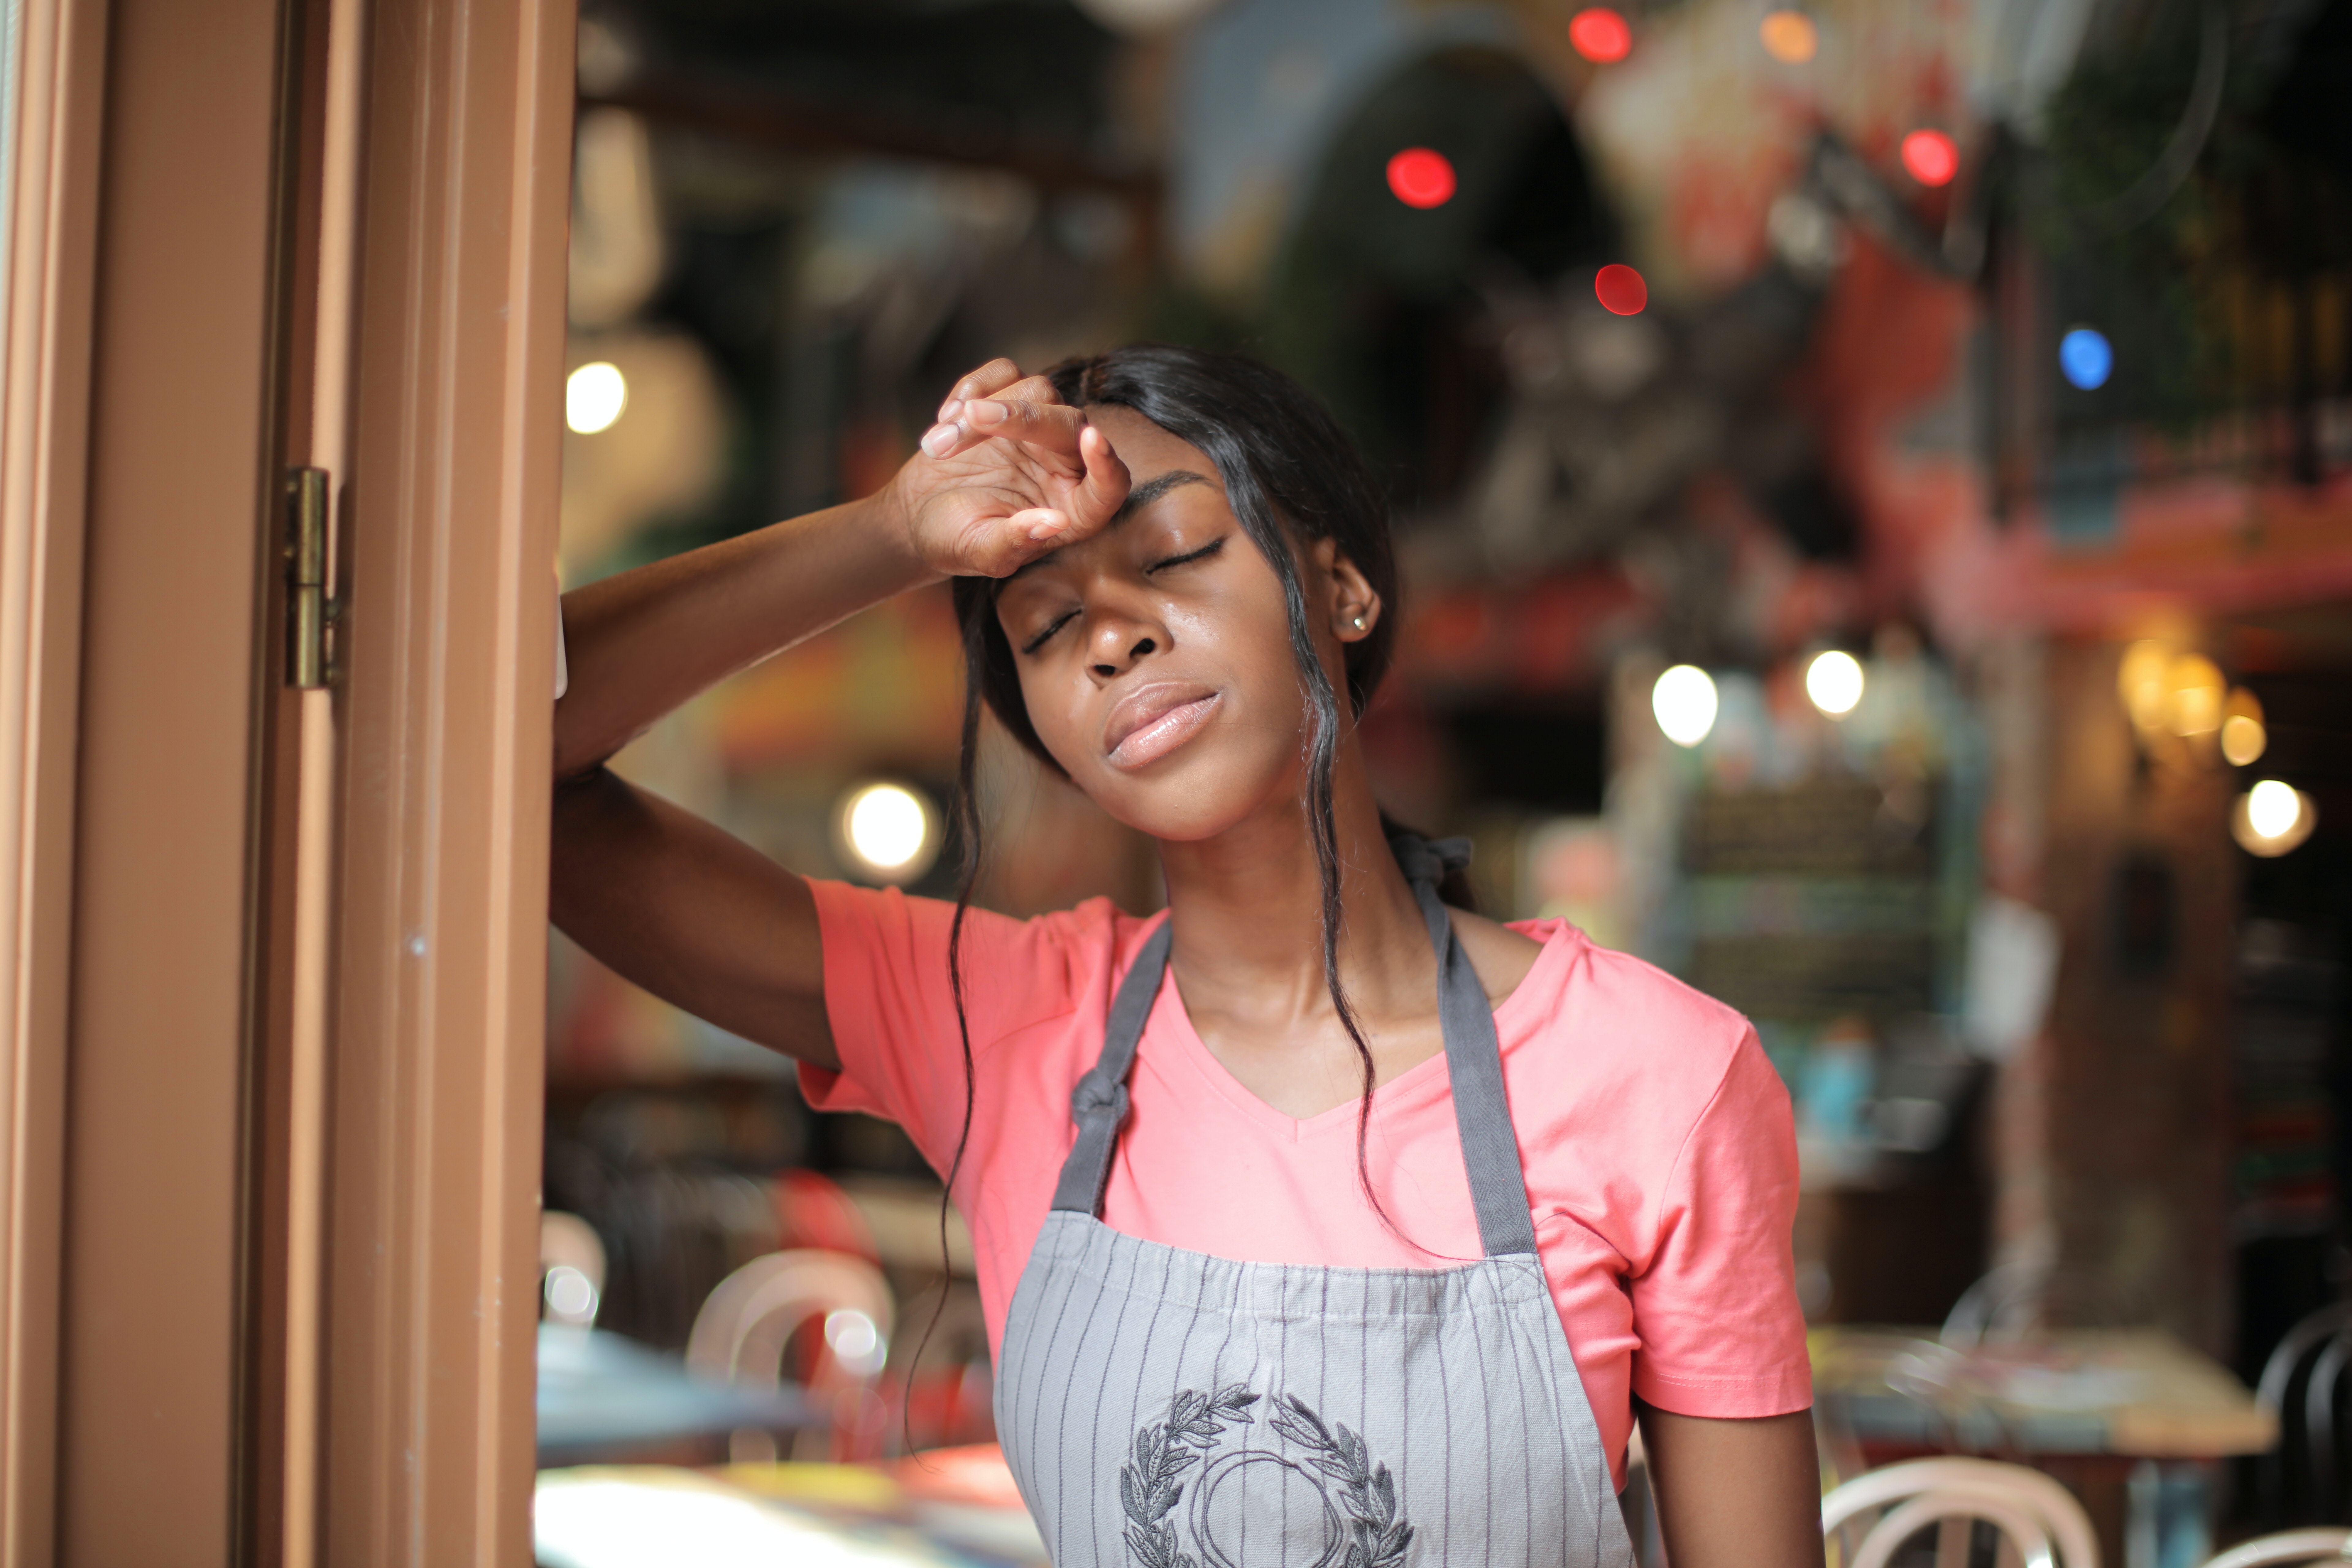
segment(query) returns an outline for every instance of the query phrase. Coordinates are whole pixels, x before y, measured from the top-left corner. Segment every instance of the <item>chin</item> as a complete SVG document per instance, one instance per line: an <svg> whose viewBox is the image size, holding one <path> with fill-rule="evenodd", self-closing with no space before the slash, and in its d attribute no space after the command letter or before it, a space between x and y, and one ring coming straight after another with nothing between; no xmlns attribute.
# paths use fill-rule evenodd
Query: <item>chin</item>
<svg viewBox="0 0 2352 1568"><path fill-rule="evenodd" d="M1261 813L1275 799L1295 804L1298 790L1297 752L1292 741L1277 753L1264 756L1237 753L1257 750L1230 746L1197 748L1197 754L1171 756L1140 773L1124 773L1103 766L1081 780L1081 788L1113 818L1156 839L1173 842L1194 842L1213 838Z"/></svg>

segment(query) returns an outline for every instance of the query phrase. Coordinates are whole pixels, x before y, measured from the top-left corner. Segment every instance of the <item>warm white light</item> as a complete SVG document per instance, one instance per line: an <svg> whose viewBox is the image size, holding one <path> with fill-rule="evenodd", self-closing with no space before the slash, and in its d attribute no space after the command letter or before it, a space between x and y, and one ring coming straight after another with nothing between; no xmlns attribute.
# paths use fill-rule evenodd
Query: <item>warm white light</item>
<svg viewBox="0 0 2352 1568"><path fill-rule="evenodd" d="M2240 847L2259 857L2274 858L2290 852L2309 838L2315 824L2315 806L2308 795L2273 778L2262 781L2237 800L2231 817L2231 833Z"/></svg>
<svg viewBox="0 0 2352 1568"><path fill-rule="evenodd" d="M1712 730L1718 710L1718 695L1713 679L1703 670L1688 664L1673 666L1659 676L1654 686L1652 699L1653 711L1663 732L1676 744L1685 747L1696 746Z"/></svg>
<svg viewBox="0 0 2352 1568"><path fill-rule="evenodd" d="M2221 736L2221 746L2225 758L2233 765L2245 766L2259 759L2266 748L2266 731L2260 721L2242 714L2233 714L2223 721Z"/></svg>
<svg viewBox="0 0 2352 1568"><path fill-rule="evenodd" d="M627 382L617 366L604 361L582 365L571 373L566 382L566 416L569 428L578 434L594 434L608 428L622 416L627 403Z"/></svg>
<svg viewBox="0 0 2352 1568"><path fill-rule="evenodd" d="M598 1294L594 1285L583 1270L569 1265L558 1265L548 1271L543 1288L544 1298L551 1315L560 1321L583 1324L593 1321L598 1303Z"/></svg>
<svg viewBox="0 0 2352 1568"><path fill-rule="evenodd" d="M826 1343L846 1372L863 1377L881 1369L886 1351L877 1326L868 1313L853 1309L839 1309L826 1315L824 1327Z"/></svg>
<svg viewBox="0 0 2352 1568"><path fill-rule="evenodd" d="M2278 780L2264 780L2256 784L2248 794L2247 804L2249 824L2256 834L2266 838L2283 837L2293 830L2301 814L2301 805L2297 792L2291 786Z"/></svg>
<svg viewBox="0 0 2352 1568"><path fill-rule="evenodd" d="M1838 649L1818 654L1806 668L1805 685L1809 698L1821 711L1832 717L1843 717L1853 710L1863 695L1866 677L1861 664L1851 655Z"/></svg>
<svg viewBox="0 0 2352 1568"><path fill-rule="evenodd" d="M908 788L894 784L875 784L857 790L848 798L842 816L843 834L851 855L873 873L896 879L909 879L928 868L929 854L936 851L930 812L923 801Z"/></svg>
<svg viewBox="0 0 2352 1568"><path fill-rule="evenodd" d="M2169 724L2175 733L2184 738L2210 733L2222 724L2225 683L2219 668L2209 658L2190 653L2173 660L2169 671Z"/></svg>

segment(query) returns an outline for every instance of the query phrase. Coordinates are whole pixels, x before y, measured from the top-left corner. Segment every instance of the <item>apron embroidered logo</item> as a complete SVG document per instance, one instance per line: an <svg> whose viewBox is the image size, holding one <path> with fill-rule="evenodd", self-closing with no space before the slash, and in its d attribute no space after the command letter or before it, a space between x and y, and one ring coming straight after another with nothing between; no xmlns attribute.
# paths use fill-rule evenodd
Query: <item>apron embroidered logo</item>
<svg viewBox="0 0 2352 1568"><path fill-rule="evenodd" d="M1214 1456L1229 1426L1244 1426L1260 1394L1238 1384L1211 1392L1186 1390L1175 1394L1164 1420L1136 1431L1130 1461L1119 1468L1119 1491L1128 1523L1125 1539L1137 1562L1149 1568L1240 1568L1240 1559L1213 1525L1217 1492L1228 1483L1246 1487L1248 1467L1275 1466L1303 1481L1321 1506L1324 1541L1313 1568L1402 1568L1414 1531L1398 1513L1395 1480L1387 1466L1374 1462L1363 1439L1343 1424L1326 1424L1309 1405L1295 1396L1277 1396L1272 1403L1271 1430L1301 1456L1237 1443ZM1175 1511L1186 1490L1181 1477L1196 1463L1202 1468L1192 1492L1190 1528L1199 1557L1181 1551Z"/></svg>

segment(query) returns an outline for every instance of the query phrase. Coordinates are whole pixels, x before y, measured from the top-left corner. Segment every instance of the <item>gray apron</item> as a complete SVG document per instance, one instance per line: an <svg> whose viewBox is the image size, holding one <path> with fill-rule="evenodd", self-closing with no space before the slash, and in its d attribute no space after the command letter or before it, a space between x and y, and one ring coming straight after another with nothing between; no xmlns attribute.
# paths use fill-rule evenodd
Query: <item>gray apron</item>
<svg viewBox="0 0 2352 1568"><path fill-rule="evenodd" d="M1486 1258L1440 1269L1326 1268L1226 1260L1120 1234L1097 1218L1128 1097L1125 1080L1164 973L1171 937L1163 922L1115 993L1101 1058L1073 1092L1077 1138L1007 1315L994 1412L1007 1459L1057 1568L1377 1568L1464 1563L1630 1568L1633 1556L1602 1446L1541 1266L1505 1093L1493 1014L1434 889L1444 868L1466 861L1466 847L1401 837L1394 844L1440 954L1439 998L1451 1093Z"/></svg>

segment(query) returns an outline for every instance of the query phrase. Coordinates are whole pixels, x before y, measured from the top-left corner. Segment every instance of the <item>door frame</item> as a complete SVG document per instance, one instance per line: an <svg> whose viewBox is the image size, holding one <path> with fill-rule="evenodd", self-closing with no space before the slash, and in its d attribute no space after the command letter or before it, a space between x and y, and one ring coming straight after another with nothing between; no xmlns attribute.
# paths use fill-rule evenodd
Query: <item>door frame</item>
<svg viewBox="0 0 2352 1568"><path fill-rule="evenodd" d="M0 311L0 1564L530 1563L548 807L574 0L22 0ZM328 468L335 479L339 673L323 692L283 690L280 474L292 462Z"/></svg>

